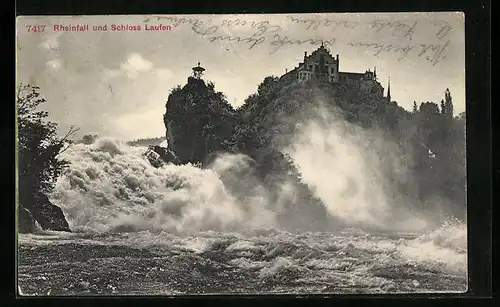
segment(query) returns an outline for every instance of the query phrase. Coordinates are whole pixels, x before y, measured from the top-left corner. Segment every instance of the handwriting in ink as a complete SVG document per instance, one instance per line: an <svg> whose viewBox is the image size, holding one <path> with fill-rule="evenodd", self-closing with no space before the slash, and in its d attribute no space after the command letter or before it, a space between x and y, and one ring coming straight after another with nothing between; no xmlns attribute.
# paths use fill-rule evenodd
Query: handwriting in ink
<svg viewBox="0 0 500 307"><path fill-rule="evenodd" d="M364 42L350 42L349 45L353 47L363 47L374 51L373 55L378 56L382 53L391 53L399 55L396 61L401 61L408 57L409 53L412 51L415 46L413 45L405 45L383 44L371 42L370 43Z"/></svg>
<svg viewBox="0 0 500 307"><path fill-rule="evenodd" d="M236 26L245 27L249 27L257 30L251 37L258 37L273 34L282 31L282 29L280 26L271 24L269 21L258 21L260 22L252 21L248 21L237 19L227 19L222 21L221 27L232 28L230 27Z"/></svg>
<svg viewBox="0 0 500 307"><path fill-rule="evenodd" d="M317 30L320 26L329 28L333 28L333 30L340 27L349 29L353 29L357 27L359 23L357 22L344 21L340 20L335 20L324 18L325 19L309 18L299 18L291 16L287 16L292 22L305 25L306 30Z"/></svg>
<svg viewBox="0 0 500 307"><path fill-rule="evenodd" d="M281 26L271 24L269 21L249 21L237 19L226 19L222 21L221 27L226 27L230 28L234 26L239 26L241 27L248 26L254 29L258 29L254 36L258 36L262 35L266 33L271 34L276 33L282 30Z"/></svg>
<svg viewBox="0 0 500 307"><path fill-rule="evenodd" d="M410 23L403 22L399 21L391 21L391 22L379 20L375 20L371 22L371 28L376 30L374 31L379 32L384 30L391 31L394 33L398 33L402 34L405 39L411 40L414 33L417 25L417 21Z"/></svg>
<svg viewBox="0 0 500 307"><path fill-rule="evenodd" d="M155 19L156 21L163 20L169 21L174 27L176 27L180 25L187 24L198 27L205 24L210 25L212 21L210 19L206 22L197 18L182 17L176 16L160 16L153 15L149 16L145 16L142 22L144 23L148 23L151 19Z"/></svg>
<svg viewBox="0 0 500 307"><path fill-rule="evenodd" d="M439 30L438 31L435 36L439 39L442 39L447 36L449 32L453 29L449 24L444 24L446 25L441 26Z"/></svg>
<svg viewBox="0 0 500 307"><path fill-rule="evenodd" d="M242 38L242 37L226 35L227 36L213 36L208 39L209 42L222 41L234 42L241 43L249 43L250 45L248 49L251 49L265 41L265 37L260 37L256 38L254 37L250 37Z"/></svg>
<svg viewBox="0 0 500 307"><path fill-rule="evenodd" d="M326 46L335 44L335 37L330 40L304 39L306 40L292 39L286 36L280 36L279 34L275 34L272 41L271 40L270 44L272 47L270 54L274 54L275 53L281 48L285 45L289 44L290 45L300 45L306 43L308 43L312 45L317 45L321 43L322 43Z"/></svg>
<svg viewBox="0 0 500 307"><path fill-rule="evenodd" d="M227 35L214 35L218 30L220 26L211 26L205 29L202 29L198 27L193 26L192 28L193 32L203 37L208 37L208 41L212 43L219 41L224 41L240 43L246 43L250 44L249 49L251 49L265 41L265 37L261 36L260 37L253 35L249 37L243 37Z"/></svg>
<svg viewBox="0 0 500 307"><path fill-rule="evenodd" d="M421 49L420 54L419 52L418 57L426 56L425 57L425 59L432 63L433 67L446 57L444 53L448 46L450 42L449 40L442 44L422 44L420 45ZM428 54L431 53L431 55Z"/></svg>
<svg viewBox="0 0 500 307"><path fill-rule="evenodd" d="M362 47L367 48L374 51L373 56L378 56L382 53L387 53L400 54L396 61L401 61L405 59L409 56L412 51L418 52L416 56L420 58L424 58L428 61L432 63L433 67L441 61L446 58L445 52L449 44L449 40L443 44L439 44L401 45L386 44L358 42L353 42L349 43L350 46L355 47ZM418 51L420 47L420 52Z"/></svg>

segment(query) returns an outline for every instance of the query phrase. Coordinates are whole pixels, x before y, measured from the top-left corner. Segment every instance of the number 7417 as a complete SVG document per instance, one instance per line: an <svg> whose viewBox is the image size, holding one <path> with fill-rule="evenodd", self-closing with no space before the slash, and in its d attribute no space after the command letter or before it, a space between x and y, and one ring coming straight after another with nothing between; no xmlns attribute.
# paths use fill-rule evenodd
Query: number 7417
<svg viewBox="0 0 500 307"><path fill-rule="evenodd" d="M44 32L45 28L46 25L26 25L27 32Z"/></svg>

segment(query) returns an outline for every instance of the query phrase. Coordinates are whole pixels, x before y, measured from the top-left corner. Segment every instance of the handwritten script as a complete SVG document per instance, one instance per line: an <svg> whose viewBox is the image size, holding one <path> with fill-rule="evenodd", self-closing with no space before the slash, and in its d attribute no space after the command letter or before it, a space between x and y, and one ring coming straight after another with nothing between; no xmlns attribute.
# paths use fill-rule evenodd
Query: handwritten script
<svg viewBox="0 0 500 307"><path fill-rule="evenodd" d="M362 42L352 42L348 44L353 47L358 47L365 48L373 52L373 55L377 56L383 53L391 53L397 56L397 61L401 61L407 58L412 53L419 58L424 58L428 61L434 66L442 60L446 58L444 53L447 49L449 45L449 40L442 44L421 44L417 45L413 44L400 45L388 44L382 44L374 42L370 43Z"/></svg>
<svg viewBox="0 0 500 307"><path fill-rule="evenodd" d="M434 66L444 60L450 48L449 34L455 29L446 22L430 24L414 20L396 20L368 19L364 21L357 21L347 20L343 17L339 19L327 18L321 18L305 15L306 17L286 16L287 27L269 20L260 21L237 18L218 19L201 19L193 17L163 16L153 16L146 16L143 22L164 20L170 22L174 26L187 25L193 33L211 43L225 43L241 45L250 50L266 46L270 55L288 46L308 44L315 45L322 43L326 46L332 46L336 44L342 44L348 47L367 52L376 57L384 55L395 56L397 61L403 61L410 58L417 59L423 59ZM417 43L415 39L416 35L420 38ZM426 38L423 44L422 37ZM232 35L236 32L240 35Z"/></svg>

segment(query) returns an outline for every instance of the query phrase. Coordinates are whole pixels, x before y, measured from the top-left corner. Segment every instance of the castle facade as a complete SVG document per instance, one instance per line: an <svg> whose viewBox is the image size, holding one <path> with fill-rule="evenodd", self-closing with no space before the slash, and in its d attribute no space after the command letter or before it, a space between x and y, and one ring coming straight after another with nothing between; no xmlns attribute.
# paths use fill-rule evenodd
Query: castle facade
<svg viewBox="0 0 500 307"><path fill-rule="evenodd" d="M322 45L309 55L305 51L303 61L298 66L281 77L282 78L295 78L299 82L306 82L309 80L315 80L337 84L343 84L368 94L372 94L382 98L385 90L377 80L376 70L372 71L369 69L363 73L343 72L339 71L339 55L337 54L335 59L326 48Z"/></svg>

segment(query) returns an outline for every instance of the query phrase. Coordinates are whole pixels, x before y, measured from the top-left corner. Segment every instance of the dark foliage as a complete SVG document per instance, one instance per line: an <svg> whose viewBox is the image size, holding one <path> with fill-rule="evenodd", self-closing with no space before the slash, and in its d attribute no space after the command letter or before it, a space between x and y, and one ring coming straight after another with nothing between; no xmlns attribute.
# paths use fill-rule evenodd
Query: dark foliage
<svg viewBox="0 0 500 307"><path fill-rule="evenodd" d="M77 131L72 127L62 139L57 136L57 125L47 120L48 112L36 110L40 104L44 103L45 99L41 97L38 87L27 85L21 85L18 90L17 98L18 132L18 168L19 204L22 221L29 220L27 212L44 228L56 230L70 230L59 208L50 204L45 195L51 192L58 177L69 163L58 158L59 154L67 148L69 142L68 138ZM55 221L50 217L57 210ZM20 228L30 229L32 227L26 227L22 224Z"/></svg>
<svg viewBox="0 0 500 307"><path fill-rule="evenodd" d="M94 135L87 134L86 136L85 134L79 142L84 143L82 144L88 145L93 144L98 137L98 135L92 134Z"/></svg>
<svg viewBox="0 0 500 307"><path fill-rule="evenodd" d="M441 111L436 104L430 102L422 103L418 111L414 116L417 129L417 137L418 141L416 146L424 147L426 150L421 150L417 156L420 162L416 170L420 176L421 198L425 198L433 195L443 195L454 204L453 213L458 216L463 217L465 213L466 191L466 164L465 113L461 113L458 117L453 118L453 104L451 95L448 89L445 90L445 99L441 104Z"/></svg>
<svg viewBox="0 0 500 307"><path fill-rule="evenodd" d="M139 139L132 141L127 142L128 145L133 146L152 146L159 145L166 139L163 137L157 137L155 138L145 138Z"/></svg>
<svg viewBox="0 0 500 307"><path fill-rule="evenodd" d="M178 87L174 88L169 96L166 106L167 111L164 116L164 122L167 129L167 137L169 148L173 150L181 163L194 163L203 161L210 153L223 149L223 141L230 138L233 130L235 116L235 112L222 93L214 90L214 83L205 84L203 80L190 77L187 84L183 87Z"/></svg>

